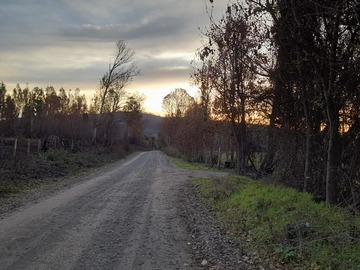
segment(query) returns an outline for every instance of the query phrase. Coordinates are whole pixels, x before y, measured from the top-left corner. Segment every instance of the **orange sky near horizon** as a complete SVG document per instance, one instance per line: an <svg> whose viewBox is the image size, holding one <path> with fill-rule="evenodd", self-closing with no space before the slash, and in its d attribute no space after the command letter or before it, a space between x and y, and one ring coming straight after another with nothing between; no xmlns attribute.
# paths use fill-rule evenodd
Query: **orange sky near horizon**
<svg viewBox="0 0 360 270"><path fill-rule="evenodd" d="M210 23L210 14L216 19L220 19L225 12L229 0L208 1L147 0L102 0L80 0L74 1L60 0L54 1L29 0L25 1L3 1L0 6L0 33L4 38L0 39L0 81L4 82L10 94L18 82L23 89L27 86L31 89L37 86L44 89L48 86L52 86L57 90L62 87L67 90L79 88L89 103L99 85L99 81L105 73L114 56L115 45L118 40L124 40L128 47L135 51L135 60L141 72L126 89L128 92L135 91L145 95L144 108L146 112L162 115L162 99L176 88L184 88L192 96L196 97L197 87L190 85L190 63L195 57L196 52L202 45L201 29L204 30Z"/></svg>
<svg viewBox="0 0 360 270"><path fill-rule="evenodd" d="M160 116L164 116L164 113L162 109L162 102L164 97L172 91L178 88L184 88L189 94L195 98L197 94L197 86L191 86L189 83L183 82L163 84L160 82L157 84L149 85L145 86L137 82L135 77L134 82L127 86L126 90L129 94L134 93L138 93L144 95L145 99L143 105L144 112ZM61 84L49 84L47 85L38 85L28 84L29 89L33 89L35 87L39 87L44 89L48 86L53 86L57 92L62 86L66 91L73 90L79 88L81 94L85 95L88 105L90 105L92 99L96 91L95 89L91 89L87 84L80 85L80 87L72 87L71 85ZM16 84L7 84L4 81L7 90L7 94L11 95L14 88L15 88ZM27 85L19 84L22 89Z"/></svg>

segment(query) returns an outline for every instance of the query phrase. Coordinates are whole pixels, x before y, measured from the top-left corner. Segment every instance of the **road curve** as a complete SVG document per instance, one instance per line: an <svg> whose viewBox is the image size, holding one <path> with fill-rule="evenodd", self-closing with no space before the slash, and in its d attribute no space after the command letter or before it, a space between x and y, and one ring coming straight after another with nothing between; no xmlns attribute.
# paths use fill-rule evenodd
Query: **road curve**
<svg viewBox="0 0 360 270"><path fill-rule="evenodd" d="M173 167L168 157L157 150L138 154L120 162L99 173L94 174L79 184L25 206L11 213L0 216L0 269L156 269L196 269L190 250L186 243L189 237L183 220L179 216L176 205L176 199L187 176Z"/></svg>

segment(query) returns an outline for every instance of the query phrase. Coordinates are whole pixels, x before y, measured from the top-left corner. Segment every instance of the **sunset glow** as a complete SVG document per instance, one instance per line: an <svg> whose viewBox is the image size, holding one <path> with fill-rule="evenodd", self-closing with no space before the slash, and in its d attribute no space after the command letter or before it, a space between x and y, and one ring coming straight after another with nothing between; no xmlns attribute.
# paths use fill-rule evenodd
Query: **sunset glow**
<svg viewBox="0 0 360 270"><path fill-rule="evenodd" d="M98 1L52 1L45 4L39 0L31 0L22 2L8 1L0 5L0 32L7 39L0 39L0 66L0 81L4 82L9 93L18 82L23 89L27 85L31 88L37 86L43 88L50 85L58 89L62 87L67 90L79 88L89 102L99 84L99 80L103 75L112 59L116 41L123 40L137 53L135 59L141 71L141 75L135 78L133 83L127 87L127 91L135 91L146 95L145 111L161 115L162 98L177 87L185 88L193 96L196 92L189 82L190 74L190 61L195 57L195 52L201 45L198 28L208 25L209 19L206 11L210 2L206 1L148 1L114 1L110 0L102 1L100 7ZM215 3L214 14L222 15L228 1L222 0Z"/></svg>

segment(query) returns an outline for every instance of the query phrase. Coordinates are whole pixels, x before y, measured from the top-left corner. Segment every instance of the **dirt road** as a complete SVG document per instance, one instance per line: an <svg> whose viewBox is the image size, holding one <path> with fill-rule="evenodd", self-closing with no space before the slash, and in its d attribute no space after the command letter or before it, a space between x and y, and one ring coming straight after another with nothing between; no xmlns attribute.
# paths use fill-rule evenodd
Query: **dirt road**
<svg viewBox="0 0 360 270"><path fill-rule="evenodd" d="M158 151L152 151L133 156L90 176L79 184L24 206L11 213L0 216L0 269L160 269L196 269L196 264L193 260L192 252L188 242L190 238L185 225L177 210L178 197L187 178L197 176L174 168L168 157Z"/></svg>

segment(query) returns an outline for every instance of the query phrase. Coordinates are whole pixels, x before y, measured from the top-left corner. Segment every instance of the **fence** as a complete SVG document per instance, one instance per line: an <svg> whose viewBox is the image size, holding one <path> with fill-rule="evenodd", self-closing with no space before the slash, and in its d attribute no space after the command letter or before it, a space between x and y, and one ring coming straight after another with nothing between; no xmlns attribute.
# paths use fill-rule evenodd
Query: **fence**
<svg viewBox="0 0 360 270"><path fill-rule="evenodd" d="M11 157L9 156L15 157L18 155L26 155L24 154L31 155L29 154L39 153L41 150L41 143L42 143L41 139L19 138L7 138L3 137L1 138L0 139L0 157L2 158Z"/></svg>

